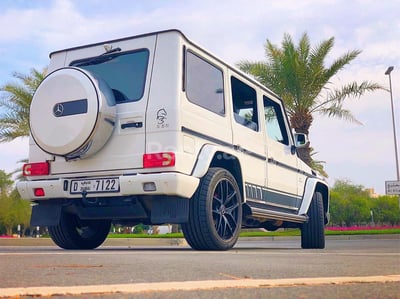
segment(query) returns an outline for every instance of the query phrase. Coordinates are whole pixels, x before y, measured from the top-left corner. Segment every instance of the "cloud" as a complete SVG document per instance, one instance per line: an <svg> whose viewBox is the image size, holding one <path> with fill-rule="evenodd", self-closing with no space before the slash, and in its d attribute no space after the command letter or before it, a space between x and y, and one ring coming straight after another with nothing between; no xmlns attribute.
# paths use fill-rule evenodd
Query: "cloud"
<svg viewBox="0 0 400 299"><path fill-rule="evenodd" d="M18 168L17 162L23 159L28 159L28 150L29 138L21 138L8 143L0 143L0 151L1 155L0 162L0 170L4 170L6 173L10 173Z"/></svg>
<svg viewBox="0 0 400 299"><path fill-rule="evenodd" d="M380 1L366 0L349 1L345 0L305 1L282 0L278 1L249 0L216 1L212 0L194 1L139 1L121 0L116 2L96 0L57 0L47 1L0 2L0 85L8 82L13 71L28 72L31 67L41 68L47 66L49 52L65 48L154 31L172 28L179 28L191 39L232 65L242 59L257 60L264 59L264 45L267 38L280 45L284 32L291 34L296 42L303 32L307 32L313 45L334 36L335 45L326 63L350 50L361 49L363 53L334 80L335 85L348 82L370 80L388 87L388 77L383 74L389 65L394 65L396 70L392 73L394 101L399 104L399 87L400 57L399 45L400 35L399 0L384 0ZM316 118L310 137L320 158L328 162L327 169L334 178L347 174L368 186L382 186L382 180L393 171L393 142L389 96L387 92L380 91L363 96L360 100L347 101L346 105L365 126L360 126L326 118ZM13 169L16 160L27 157L27 143L0 144L0 168ZM397 104L397 120L400 112ZM371 172L377 178L371 179Z"/></svg>

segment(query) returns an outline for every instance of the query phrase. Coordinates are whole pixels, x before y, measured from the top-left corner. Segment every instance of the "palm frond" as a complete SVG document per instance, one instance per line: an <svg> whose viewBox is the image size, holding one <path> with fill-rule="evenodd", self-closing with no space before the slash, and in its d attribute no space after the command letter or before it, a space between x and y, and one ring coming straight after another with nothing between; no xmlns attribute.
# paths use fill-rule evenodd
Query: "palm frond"
<svg viewBox="0 0 400 299"><path fill-rule="evenodd" d="M325 70L324 75L325 77L329 79L333 77L335 75L347 65L351 63L361 52L360 50L354 50L346 53L338 58L332 63L330 67Z"/></svg>
<svg viewBox="0 0 400 299"><path fill-rule="evenodd" d="M343 120L361 125L364 125L360 121L356 119L356 117L352 114L350 110L344 109L343 109L342 105L333 105L331 106L326 108L322 108L319 110L320 114L325 115L329 117L334 117Z"/></svg>
<svg viewBox="0 0 400 299"><path fill-rule="evenodd" d="M19 81L17 82L10 83L0 86L0 91L2 94L0 100L0 108L2 108L0 116L0 142L9 142L19 137L28 136L29 134L29 110L34 93L44 77L46 70L40 71L33 69L32 68L29 74L14 73L13 77Z"/></svg>
<svg viewBox="0 0 400 299"><path fill-rule="evenodd" d="M316 170L318 172L323 176L326 178L328 178L328 175L324 168L324 166L326 163L326 161L316 160L317 159L312 159L311 165L310 165L312 169ZM310 150L310 156L312 157L318 154L318 152L315 152L314 148L311 147Z"/></svg>
<svg viewBox="0 0 400 299"><path fill-rule="evenodd" d="M316 103L316 105L309 110L312 112L322 112L328 106L334 106L338 108L341 107L341 103L347 98L359 98L366 93L378 90L385 89L384 87L377 83L367 81L363 81L360 85L356 82L352 82L345 85L340 88L336 88L332 90L329 90L325 101L320 102Z"/></svg>
<svg viewBox="0 0 400 299"><path fill-rule="evenodd" d="M334 37L332 37L328 39L328 40L320 42L318 45L312 48L309 59L310 61L310 65L313 67L323 68L324 61L329 53L332 49L334 44Z"/></svg>
<svg viewBox="0 0 400 299"><path fill-rule="evenodd" d="M303 33L299 41L298 47L297 47L296 51L299 55L300 60L303 61L307 61L309 57L310 53L311 46L310 45L310 41L308 36L307 33Z"/></svg>
<svg viewBox="0 0 400 299"><path fill-rule="evenodd" d="M239 68L239 69L255 77L255 79L262 83L266 82L267 76L266 74L269 72L265 63L261 62L253 62L247 61L243 60L245 61L241 61L235 65Z"/></svg>

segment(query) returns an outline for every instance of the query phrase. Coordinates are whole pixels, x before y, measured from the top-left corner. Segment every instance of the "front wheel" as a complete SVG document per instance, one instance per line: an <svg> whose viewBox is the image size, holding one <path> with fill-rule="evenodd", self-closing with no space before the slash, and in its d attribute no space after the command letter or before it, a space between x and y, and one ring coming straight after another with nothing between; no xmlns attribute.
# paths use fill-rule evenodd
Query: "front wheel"
<svg viewBox="0 0 400 299"><path fill-rule="evenodd" d="M210 168L206 175L201 179L200 184L194 196L190 200L190 204L189 219L187 223L182 224L182 228L185 238L191 247L198 250L227 250L233 247L237 241L241 227L242 219L242 199L239 187L233 175L228 171L222 168Z"/></svg>
<svg viewBox="0 0 400 299"><path fill-rule="evenodd" d="M50 236L55 243L60 247L64 249L94 249L101 245L105 240L110 230L111 224L111 220L81 220L78 216L68 213L62 212L60 222L57 226L52 226L48 227Z"/></svg>
<svg viewBox="0 0 400 299"><path fill-rule="evenodd" d="M323 198L321 192L315 192L312 200L307 214L309 218L308 222L303 224L301 228L301 245L303 249L321 249L325 248L324 218Z"/></svg>

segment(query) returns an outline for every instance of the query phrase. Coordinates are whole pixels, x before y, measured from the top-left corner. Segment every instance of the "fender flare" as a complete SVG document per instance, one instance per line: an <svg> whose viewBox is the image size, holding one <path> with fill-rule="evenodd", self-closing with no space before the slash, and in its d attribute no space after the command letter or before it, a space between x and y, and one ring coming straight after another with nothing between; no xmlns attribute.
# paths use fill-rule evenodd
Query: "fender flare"
<svg viewBox="0 0 400 299"><path fill-rule="evenodd" d="M299 210L299 215L303 215L307 214L309 208L315 191L318 191L322 193L324 205L325 219L326 224L329 220L329 188L328 184L324 181L316 177L312 177L307 179L305 189L303 194L303 198L302 203Z"/></svg>
<svg viewBox="0 0 400 299"><path fill-rule="evenodd" d="M238 152L233 149L218 146L211 144L206 144L200 149L195 166L193 168L191 175L197 178L201 178L205 176L210 167L221 167L226 169L232 173L236 180L242 193L244 203L246 198L245 193L245 188L240 161L238 157ZM230 159L232 163L228 163Z"/></svg>
<svg viewBox="0 0 400 299"><path fill-rule="evenodd" d="M224 154L229 155L230 155L236 158L236 154L233 150L229 150L226 148L221 149L221 148L215 145L211 144L205 144L200 150L199 154L198 154L196 163L192 171L192 176L199 178L203 177L207 172L211 164L213 159L217 152L222 152L220 158L219 156L216 158L221 159L228 158L228 156L224 157Z"/></svg>

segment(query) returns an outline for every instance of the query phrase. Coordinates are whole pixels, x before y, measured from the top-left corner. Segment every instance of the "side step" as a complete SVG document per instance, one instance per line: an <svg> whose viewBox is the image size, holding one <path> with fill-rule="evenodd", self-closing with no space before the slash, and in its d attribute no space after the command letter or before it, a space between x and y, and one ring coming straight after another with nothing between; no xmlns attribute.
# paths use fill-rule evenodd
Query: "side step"
<svg viewBox="0 0 400 299"><path fill-rule="evenodd" d="M251 213L252 216L270 219L286 221L292 222L301 223L307 222L309 217L306 215L292 215L285 213L275 211L267 210L262 209L254 207L250 207Z"/></svg>

